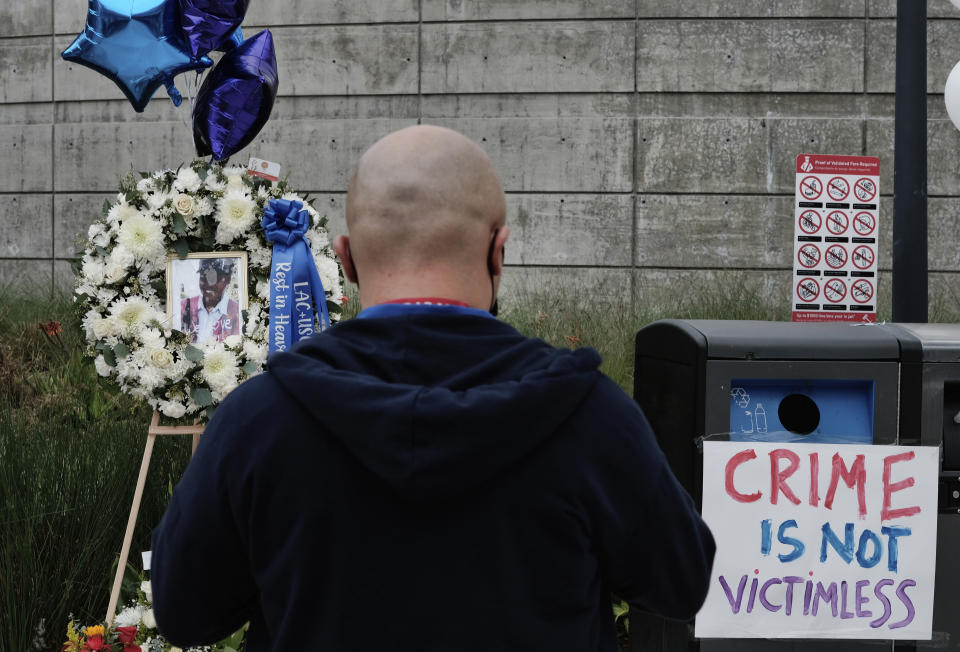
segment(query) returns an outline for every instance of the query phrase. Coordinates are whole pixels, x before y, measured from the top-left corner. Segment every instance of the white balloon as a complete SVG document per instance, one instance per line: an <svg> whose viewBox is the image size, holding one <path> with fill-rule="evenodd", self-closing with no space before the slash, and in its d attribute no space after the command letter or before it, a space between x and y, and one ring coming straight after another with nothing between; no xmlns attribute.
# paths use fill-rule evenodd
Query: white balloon
<svg viewBox="0 0 960 652"><path fill-rule="evenodd" d="M960 130L960 62L953 69L949 75L946 82L944 92L944 99L948 115L955 126Z"/></svg>

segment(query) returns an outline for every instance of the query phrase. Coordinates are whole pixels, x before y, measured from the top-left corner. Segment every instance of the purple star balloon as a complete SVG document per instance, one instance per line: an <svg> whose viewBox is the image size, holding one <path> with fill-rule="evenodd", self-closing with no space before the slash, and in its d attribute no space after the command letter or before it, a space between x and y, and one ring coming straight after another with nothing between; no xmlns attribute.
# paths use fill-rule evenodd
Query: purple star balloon
<svg viewBox="0 0 960 652"><path fill-rule="evenodd" d="M278 83L277 64L271 32L265 29L223 56L218 64L207 76L198 93L193 113L193 129L195 145L199 156L213 155L216 160L226 159L250 143L268 120L276 97Z"/></svg>
<svg viewBox="0 0 960 652"><path fill-rule="evenodd" d="M203 55L213 50L219 50L224 42L231 39L231 35L241 25L249 4L249 0L179 0L182 30L188 41L190 49L195 56Z"/></svg>

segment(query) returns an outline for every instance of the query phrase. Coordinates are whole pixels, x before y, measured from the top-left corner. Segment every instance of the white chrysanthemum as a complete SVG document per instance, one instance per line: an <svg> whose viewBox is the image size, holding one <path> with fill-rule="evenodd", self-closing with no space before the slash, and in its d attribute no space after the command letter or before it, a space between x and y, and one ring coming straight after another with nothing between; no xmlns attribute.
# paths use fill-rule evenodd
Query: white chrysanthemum
<svg viewBox="0 0 960 652"><path fill-rule="evenodd" d="M213 192L221 192L226 189L226 183L219 180L216 175L211 173L205 178L204 184L208 191Z"/></svg>
<svg viewBox="0 0 960 652"><path fill-rule="evenodd" d="M202 183L198 174L191 167L184 167L178 172L177 177L173 183L173 187L180 192L188 192L192 193L198 191Z"/></svg>
<svg viewBox="0 0 960 652"><path fill-rule="evenodd" d="M135 207L123 201L113 205L109 210L107 214L107 220L115 225L122 224L126 219L140 214L140 211Z"/></svg>
<svg viewBox="0 0 960 652"><path fill-rule="evenodd" d="M205 197L197 199L194 211L194 214L198 216L205 216L211 214L214 210L214 206L212 202Z"/></svg>
<svg viewBox="0 0 960 652"><path fill-rule="evenodd" d="M224 167L222 171L225 177L229 178L232 176L240 176L242 179L246 172L246 168L243 166L227 166L229 167Z"/></svg>
<svg viewBox="0 0 960 652"><path fill-rule="evenodd" d="M113 369L110 365L106 363L103 354L98 355L94 361L95 367L98 374L103 377L107 377L112 373Z"/></svg>
<svg viewBox="0 0 960 652"><path fill-rule="evenodd" d="M308 241L312 251L316 253L321 251L330 245L329 235L325 229L315 228L317 229L309 229L305 234L305 236Z"/></svg>
<svg viewBox="0 0 960 652"><path fill-rule="evenodd" d="M257 296L269 302L270 294L270 286L268 282L258 280L256 284L255 291Z"/></svg>
<svg viewBox="0 0 960 652"><path fill-rule="evenodd" d="M251 228L255 221L255 212L256 204L242 191L228 190L223 198L219 200L216 217L218 224L216 235L216 242L223 244L228 244Z"/></svg>
<svg viewBox="0 0 960 652"><path fill-rule="evenodd" d="M168 417L177 419L183 416L186 412L186 408L182 402L178 401L167 401L161 400L158 405L158 408L161 413Z"/></svg>
<svg viewBox="0 0 960 652"><path fill-rule="evenodd" d="M89 256L85 256L82 263L81 270L82 275L86 281L94 285L99 285L103 283L106 271L106 267L103 261L93 258Z"/></svg>
<svg viewBox="0 0 960 652"><path fill-rule="evenodd" d="M121 225L118 240L119 245L127 250L137 258L145 260L164 258L165 252L163 229L159 221L142 215L128 217Z"/></svg>
<svg viewBox="0 0 960 652"><path fill-rule="evenodd" d="M325 291L330 292L334 297L338 297L341 293L339 270L339 264L334 260L325 256L314 256L319 276Z"/></svg>
<svg viewBox="0 0 960 652"><path fill-rule="evenodd" d="M172 200L174 196L173 194L164 192L156 192L158 193L149 194L146 198L147 205L150 211L156 211L164 206L168 200Z"/></svg>
<svg viewBox="0 0 960 652"><path fill-rule="evenodd" d="M134 604L125 608L118 613L114 620L114 627L122 627L139 626L142 617L143 607L138 604Z"/></svg>
<svg viewBox="0 0 960 652"><path fill-rule="evenodd" d="M228 350L221 344L218 344L206 351L201 370L201 374L211 388L224 394L228 393L237 384L238 362L235 354Z"/></svg>
<svg viewBox="0 0 960 652"><path fill-rule="evenodd" d="M267 187L261 185L257 189L256 194L257 198L262 200L267 198L270 196L270 192Z"/></svg>
<svg viewBox="0 0 960 652"><path fill-rule="evenodd" d="M94 246L105 247L110 243L110 236L103 223L95 222L88 228L88 239Z"/></svg>
<svg viewBox="0 0 960 652"><path fill-rule="evenodd" d="M111 306L110 313L115 329L120 333L130 337L138 335L148 323L156 320L157 314L145 299L136 296L119 300Z"/></svg>
<svg viewBox="0 0 960 652"><path fill-rule="evenodd" d="M248 338L243 341L243 350L247 360L254 361L262 365L266 361L267 355L267 347L262 343L260 343Z"/></svg>
<svg viewBox="0 0 960 652"><path fill-rule="evenodd" d="M261 245L258 236L252 235L246 239L245 245L248 252L248 262L250 267L269 268L272 261L272 249Z"/></svg>
<svg viewBox="0 0 960 652"><path fill-rule="evenodd" d="M152 192L156 187L154 179L155 178L149 177L140 180L137 184L137 190L142 193Z"/></svg>

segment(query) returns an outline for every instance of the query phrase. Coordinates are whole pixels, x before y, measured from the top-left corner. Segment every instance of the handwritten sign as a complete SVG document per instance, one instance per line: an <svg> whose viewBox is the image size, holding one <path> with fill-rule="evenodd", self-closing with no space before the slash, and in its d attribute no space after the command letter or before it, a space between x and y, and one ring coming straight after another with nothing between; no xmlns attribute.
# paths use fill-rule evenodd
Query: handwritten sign
<svg viewBox="0 0 960 652"><path fill-rule="evenodd" d="M936 551L938 448L932 447L791 444L747 442L704 442L703 516L717 540L717 552L708 597L695 622L697 638L855 638L927 640L931 639Z"/></svg>

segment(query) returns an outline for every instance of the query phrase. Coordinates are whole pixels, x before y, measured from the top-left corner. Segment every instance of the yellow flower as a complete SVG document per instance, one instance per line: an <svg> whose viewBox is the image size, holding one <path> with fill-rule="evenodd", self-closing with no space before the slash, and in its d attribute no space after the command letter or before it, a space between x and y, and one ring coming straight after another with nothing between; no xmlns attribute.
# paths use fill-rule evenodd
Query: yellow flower
<svg viewBox="0 0 960 652"><path fill-rule="evenodd" d="M93 626L88 626L83 628L82 631L83 634L88 637L92 637L96 635L105 636L105 630L104 626L100 625Z"/></svg>

